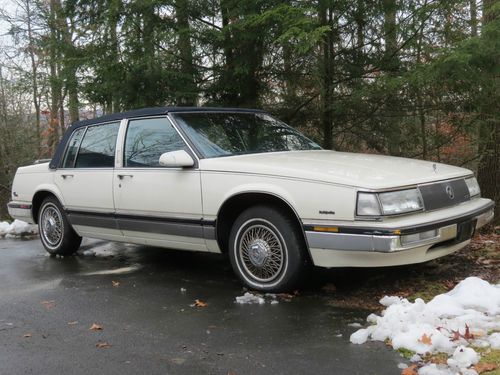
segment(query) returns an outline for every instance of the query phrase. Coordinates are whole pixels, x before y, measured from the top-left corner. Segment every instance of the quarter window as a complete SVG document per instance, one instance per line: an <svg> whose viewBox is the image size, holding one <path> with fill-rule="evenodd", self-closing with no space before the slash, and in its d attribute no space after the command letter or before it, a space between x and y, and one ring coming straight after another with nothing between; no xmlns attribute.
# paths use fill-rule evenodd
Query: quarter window
<svg viewBox="0 0 500 375"><path fill-rule="evenodd" d="M63 164L63 168L73 168L75 163L76 156L83 136L86 128L80 128L73 133L68 145L64 159Z"/></svg>
<svg viewBox="0 0 500 375"><path fill-rule="evenodd" d="M75 167L80 168L93 168L114 167L116 140L120 124L120 122L106 124L88 127L80 147L76 161Z"/></svg>
<svg viewBox="0 0 500 375"><path fill-rule="evenodd" d="M186 149L185 143L175 129L166 118L154 118L150 119L131 120L128 126L125 143L124 167L160 167L159 159L162 154L168 152Z"/></svg>

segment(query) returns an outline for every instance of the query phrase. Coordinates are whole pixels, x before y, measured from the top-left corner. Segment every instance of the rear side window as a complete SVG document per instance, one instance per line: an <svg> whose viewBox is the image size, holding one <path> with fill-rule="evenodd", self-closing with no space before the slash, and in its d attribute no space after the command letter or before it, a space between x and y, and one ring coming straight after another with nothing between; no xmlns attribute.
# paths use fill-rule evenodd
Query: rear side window
<svg viewBox="0 0 500 375"><path fill-rule="evenodd" d="M71 138L68 144L67 148L62 167L65 168L73 168L75 163L76 156L83 136L86 128L80 128L73 133Z"/></svg>
<svg viewBox="0 0 500 375"><path fill-rule="evenodd" d="M131 120L128 126L125 143L124 162L124 167L159 167L159 159L162 154L168 152L186 149L185 143L175 129L166 118L154 118L148 119Z"/></svg>
<svg viewBox="0 0 500 375"><path fill-rule="evenodd" d="M120 122L106 124L88 127L80 147L76 161L75 168L93 168L114 167L116 142Z"/></svg>

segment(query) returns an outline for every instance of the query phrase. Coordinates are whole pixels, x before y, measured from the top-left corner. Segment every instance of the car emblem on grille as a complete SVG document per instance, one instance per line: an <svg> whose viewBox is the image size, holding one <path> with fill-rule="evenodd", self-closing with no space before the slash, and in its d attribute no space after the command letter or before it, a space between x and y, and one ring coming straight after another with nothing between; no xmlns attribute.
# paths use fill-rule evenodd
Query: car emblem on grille
<svg viewBox="0 0 500 375"><path fill-rule="evenodd" d="M450 199L454 199L454 193L453 188L449 185L447 185L445 189Z"/></svg>

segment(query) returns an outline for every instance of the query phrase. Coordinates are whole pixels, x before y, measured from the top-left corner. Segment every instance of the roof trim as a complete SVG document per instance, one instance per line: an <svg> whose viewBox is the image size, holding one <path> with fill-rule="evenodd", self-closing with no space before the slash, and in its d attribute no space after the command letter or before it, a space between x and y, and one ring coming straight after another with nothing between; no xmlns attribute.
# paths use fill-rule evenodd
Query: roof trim
<svg viewBox="0 0 500 375"><path fill-rule="evenodd" d="M107 122L116 121L132 117L142 117L163 115L168 113L183 112L229 112L252 113L261 113L265 111L256 109L213 107L152 107L150 108L146 108L138 109L106 115L96 118L74 122L71 127L74 128Z"/></svg>

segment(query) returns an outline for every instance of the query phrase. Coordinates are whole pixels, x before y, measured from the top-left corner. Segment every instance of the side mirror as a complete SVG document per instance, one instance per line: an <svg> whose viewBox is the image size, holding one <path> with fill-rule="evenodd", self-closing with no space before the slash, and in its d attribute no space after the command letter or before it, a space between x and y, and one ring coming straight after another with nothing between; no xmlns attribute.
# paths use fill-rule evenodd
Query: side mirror
<svg viewBox="0 0 500 375"><path fill-rule="evenodd" d="M179 167L177 168L191 167L194 165L194 161L192 157L184 150L179 150L177 151L167 152L162 154L159 159L160 166L169 167Z"/></svg>

